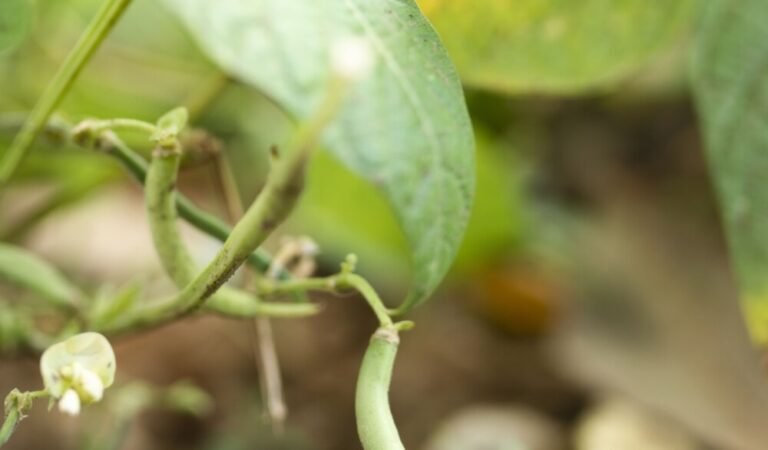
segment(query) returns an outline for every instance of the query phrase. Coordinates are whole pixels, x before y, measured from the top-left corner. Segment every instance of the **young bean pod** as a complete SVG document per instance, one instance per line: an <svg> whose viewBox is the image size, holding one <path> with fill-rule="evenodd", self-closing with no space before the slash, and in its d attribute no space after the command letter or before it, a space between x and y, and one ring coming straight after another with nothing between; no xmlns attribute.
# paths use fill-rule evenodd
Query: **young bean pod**
<svg viewBox="0 0 768 450"><path fill-rule="evenodd" d="M396 327L381 327L373 334L363 360L358 379L356 395L356 412L358 433L362 444L365 450L405 450L396 427L390 408L388 394L394 363L399 343L399 337Z"/></svg>

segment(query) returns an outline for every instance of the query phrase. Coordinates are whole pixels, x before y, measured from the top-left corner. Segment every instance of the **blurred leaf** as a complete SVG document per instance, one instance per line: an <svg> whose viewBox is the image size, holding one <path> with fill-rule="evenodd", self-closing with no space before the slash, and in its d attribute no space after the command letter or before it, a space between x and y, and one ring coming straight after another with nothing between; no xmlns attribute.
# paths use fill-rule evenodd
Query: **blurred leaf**
<svg viewBox="0 0 768 450"><path fill-rule="evenodd" d="M67 280L59 271L37 256L17 247L0 243L0 278L33 291L57 306L70 306L78 297L78 289Z"/></svg>
<svg viewBox="0 0 768 450"><path fill-rule="evenodd" d="M115 415L124 419L133 420L139 414L147 409L162 407L170 410L201 417L212 412L214 404L210 394L190 381L182 380L167 386L159 386L139 381L133 381L125 385L120 386L118 390L111 395L109 406Z"/></svg>
<svg viewBox="0 0 768 450"><path fill-rule="evenodd" d="M82 200L120 177L120 168L108 163L102 155L89 155L78 152L35 152L24 162L18 178L19 184L37 184L54 186L54 190L42 201L27 209L25 214L7 218L0 226L0 239L17 243L34 230L36 226L51 214ZM19 193L19 201L24 202L24 190Z"/></svg>
<svg viewBox="0 0 768 450"><path fill-rule="evenodd" d="M0 349L4 352L11 352L15 350L24 343L25 338L32 326L28 318L22 315L7 305L3 299L0 299Z"/></svg>
<svg viewBox="0 0 768 450"><path fill-rule="evenodd" d="M109 290L102 291L96 296L94 302L89 309L89 323L96 327L116 326L122 318L124 318L130 313L137 303L143 292L143 286L137 282L131 282L116 292L112 292Z"/></svg>
<svg viewBox="0 0 768 450"><path fill-rule="evenodd" d="M21 43L29 30L33 12L31 0L2 0L0 3L0 53L12 50Z"/></svg>
<svg viewBox="0 0 768 450"><path fill-rule="evenodd" d="M374 49L378 62L372 76L356 85L338 119L326 134L325 145L353 171L381 188L390 202L409 242L413 264L413 285L406 304L410 306L423 301L443 278L455 255L468 219L474 185L473 138L460 84L453 67L435 33L412 1L370 2L360 0L279 2L266 0L246 2L230 0L216 2L168 0L213 59L233 75L264 91L300 120L312 115L327 86L329 77L329 47L339 39L352 35L363 35Z"/></svg>
<svg viewBox="0 0 768 450"><path fill-rule="evenodd" d="M64 185L75 184L83 185L96 182L100 180L114 180L122 174L122 169L108 156L94 151L67 147L47 147L31 153L28 159L20 166L18 178L20 182L32 182L55 183ZM4 143L0 143L0 149L4 148Z"/></svg>
<svg viewBox="0 0 768 450"><path fill-rule="evenodd" d="M214 401L210 395L204 390L189 381L182 380L168 387L163 394L162 401L168 408L181 412L201 417L211 413L214 409Z"/></svg>
<svg viewBox="0 0 768 450"><path fill-rule="evenodd" d="M20 188L18 194L8 196L18 203L26 203L30 200L24 197L25 187L38 188L45 186L51 188L51 193L39 202L34 202L24 209L24 214L7 214L0 223L0 240L17 242L33 231L35 226L54 212L80 201L122 176L122 168L117 166L108 156L94 151L70 148L66 146L57 145L49 146L40 141L40 147L30 154L22 164L13 183ZM0 137L0 153L7 148L6 135Z"/></svg>
<svg viewBox="0 0 768 450"><path fill-rule="evenodd" d="M418 0L420 4L439 32L465 83L469 85L509 93L530 92L567 93L571 94L617 82L639 68L659 50L672 43L689 21L691 0L680 0L663 4L644 0L555 0L551 1L531 0L504 1L492 0Z"/></svg>
<svg viewBox="0 0 768 450"><path fill-rule="evenodd" d="M736 274L741 288L744 306L753 337L762 343L768 341L768 221L768 187L765 183L765 175L768 171L768 79L765 72L768 59L768 2L761 0L715 0L701 3L702 13L692 65L692 75L694 91L703 122L708 158L718 192Z"/></svg>

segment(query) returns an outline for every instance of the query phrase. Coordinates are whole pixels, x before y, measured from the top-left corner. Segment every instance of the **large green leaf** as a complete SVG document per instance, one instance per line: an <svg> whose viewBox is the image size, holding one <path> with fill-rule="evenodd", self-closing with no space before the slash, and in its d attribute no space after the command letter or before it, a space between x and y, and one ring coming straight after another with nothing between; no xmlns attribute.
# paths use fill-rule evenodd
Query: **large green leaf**
<svg viewBox="0 0 768 450"><path fill-rule="evenodd" d="M439 32L465 83L473 86L510 93L529 92L573 93L617 82L637 69L658 51L673 42L690 17L691 0L675 0L668 2L637 0L419 0L420 4Z"/></svg>
<svg viewBox="0 0 768 450"><path fill-rule="evenodd" d="M28 32L31 20L32 12L31 0L2 0L0 3L0 53L10 50L17 46L21 42Z"/></svg>
<svg viewBox="0 0 768 450"><path fill-rule="evenodd" d="M765 178L768 173L768 26L768 2L761 0L711 0L702 4L701 19L692 66L692 80L699 112L702 118L708 156L713 177L717 188L735 270L742 291L743 303L753 337L764 342L768 339L768 185Z"/></svg>
<svg viewBox="0 0 768 450"><path fill-rule="evenodd" d="M375 51L377 64L373 74L355 87L339 116L326 133L325 145L354 172L380 187L392 206L411 248L413 283L406 305L411 306L424 300L440 282L453 260L468 219L474 184L473 137L458 77L437 36L412 0L369 1L365 0L255 0L246 2L239 0L167 0L168 4L180 15L203 47L218 64L233 75L265 92L299 120L311 115L323 95L330 75L329 48L339 39L351 35L364 37Z"/></svg>

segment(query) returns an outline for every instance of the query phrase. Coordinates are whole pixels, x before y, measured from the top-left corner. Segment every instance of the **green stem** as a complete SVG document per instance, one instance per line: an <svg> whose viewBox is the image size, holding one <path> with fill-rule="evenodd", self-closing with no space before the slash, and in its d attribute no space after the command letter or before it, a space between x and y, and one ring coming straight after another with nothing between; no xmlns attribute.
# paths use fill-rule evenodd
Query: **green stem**
<svg viewBox="0 0 768 450"><path fill-rule="evenodd" d="M268 280L263 281L259 287L259 294L264 296L276 294L308 291L312 290L338 293L347 289L353 289L362 295L373 311L382 327L390 328L394 326L388 310L379 296L369 282L358 274L342 272L328 277L320 277L273 282Z"/></svg>
<svg viewBox="0 0 768 450"><path fill-rule="evenodd" d="M326 277L320 277L300 279L295 279L276 282L266 279L261 281L258 290L260 295L265 295L284 294L305 291L313 291L338 292L337 285L339 274Z"/></svg>
<svg viewBox="0 0 768 450"><path fill-rule="evenodd" d="M129 147L112 131L108 130L101 134L100 145L101 150L116 158L130 174L135 179L143 185L147 176L148 164L140 155ZM231 228L223 221L199 208L185 196L178 194L176 198L176 205L179 216L199 230L223 242L229 235ZM254 251L247 259L248 264L262 274L269 269L272 259L270 254L260 248ZM71 126L59 121L50 121L45 124L45 129L56 141L65 141L71 133ZM23 123L21 114L0 115L0 129L19 129ZM286 280L291 278L291 274L285 270L281 270L278 274L278 279Z"/></svg>
<svg viewBox="0 0 768 450"><path fill-rule="evenodd" d="M20 412L15 408L13 408L6 414L4 422L0 430L0 446L3 446L9 440L15 429L20 419Z"/></svg>
<svg viewBox="0 0 768 450"><path fill-rule="evenodd" d="M145 198L148 212L148 217L155 248L166 272L180 289L187 285L194 279L196 271L193 260L176 226L177 214L175 197L178 172L182 155L180 148L170 149L157 148L154 152L146 180ZM206 309L231 315L252 315L259 312L255 305L260 302L255 295L223 286L205 304ZM272 308L276 307L281 310L290 312L295 309L300 315L307 310L306 305L293 304L289 305L273 304ZM172 303L163 307L175 308ZM183 310L183 304L179 304L178 308ZM180 297L175 300L181 303L182 298Z"/></svg>
<svg viewBox="0 0 768 450"><path fill-rule="evenodd" d="M226 241L232 229L219 219L199 208L185 196L178 194L176 198L176 206L179 216L203 232L221 241ZM128 146L113 133L107 131L103 136L103 148L110 154L116 157L138 182L145 184L148 168L146 161ZM271 256L262 249L256 249L248 258L248 263L260 272L266 272L271 264ZM291 278L289 273L282 271L280 275L281 280Z"/></svg>
<svg viewBox="0 0 768 450"><path fill-rule="evenodd" d="M70 135L71 125L55 117L52 117L44 123L40 131L43 135L55 143L59 144L68 140ZM9 113L4 113L0 115L0 130L5 133L18 133L23 127L29 116L28 112L11 112Z"/></svg>
<svg viewBox="0 0 768 450"><path fill-rule="evenodd" d="M14 432L19 422L24 418L26 414L32 406L32 400L49 396L48 390L43 390L27 392L21 392L16 388L9 393L4 402L5 419L1 428L0 426L0 447L2 447L10 438Z"/></svg>
<svg viewBox="0 0 768 450"><path fill-rule="evenodd" d="M195 274L194 263L186 247L176 226L176 187L178 171L182 155L180 149L175 150L155 149L153 155L146 178L145 191L145 201L148 214L148 219L155 249L166 272L178 287L183 287L193 279Z"/></svg>
<svg viewBox="0 0 768 450"><path fill-rule="evenodd" d="M281 436L284 431L284 426L288 411L284 398L281 370L270 319L264 317L260 317L253 321L252 325L256 340L255 356L258 362L260 387L264 405L264 409L274 436ZM215 159L216 173L227 208L230 221L236 223L243 214L243 203L239 192L234 174L225 155L219 153ZM252 271L244 270L242 284L247 287L252 285L254 280ZM271 267L267 275L273 277L273 272ZM274 264L279 264L279 257L274 260Z"/></svg>
<svg viewBox="0 0 768 450"><path fill-rule="evenodd" d="M171 318L185 314L201 306L234 272L253 250L259 246L264 240L288 214L297 200L303 186L303 181L306 153L302 151L296 153L273 171L264 189L243 217L233 229L221 250L203 270L182 292L177 304L161 306L156 313L157 316Z"/></svg>
<svg viewBox="0 0 768 450"><path fill-rule="evenodd" d="M10 147L0 160L0 190L12 176L35 137L44 126L52 113L60 103L79 74L104 39L109 33L132 0L106 0L81 37L60 67L36 104L21 130L16 136Z"/></svg>
<svg viewBox="0 0 768 450"><path fill-rule="evenodd" d="M355 405L358 434L364 450L405 450L391 412L388 395L392 372L399 343L398 331L393 327L380 327L372 337L362 363L357 383Z"/></svg>
<svg viewBox="0 0 768 450"><path fill-rule="evenodd" d="M35 391L31 391L26 393L29 397L30 399L35 400L33 399L44 398L50 396L49 392L47 390L43 389L41 390Z"/></svg>
<svg viewBox="0 0 768 450"><path fill-rule="evenodd" d="M276 228L289 214L296 204L303 189L306 164L312 150L317 144L324 129L333 117L340 106L344 91L344 84L334 83L316 115L300 130L289 149L275 164L262 191L235 226L221 249L214 258L173 300L148 308L127 323L128 329L159 325L186 315L202 306L210 296L218 290L248 257Z"/></svg>
<svg viewBox="0 0 768 450"><path fill-rule="evenodd" d="M121 130L139 131L152 135L157 132L157 126L151 123L135 119L127 118L116 118L112 119L91 121L86 128L96 136L97 136L108 130L116 131Z"/></svg>
<svg viewBox="0 0 768 450"><path fill-rule="evenodd" d="M204 306L206 310L214 312L220 315L236 318L270 317L275 318L297 318L310 316L318 313L322 309L319 305L311 303L292 303L260 301L255 295L241 290L226 288L221 288L218 293L207 301ZM183 295L179 295L174 302L179 303Z"/></svg>
<svg viewBox="0 0 768 450"><path fill-rule="evenodd" d="M339 287L349 286L357 290L366 300L379 321L381 327L385 328L392 327L393 323L387 309L374 289L364 278L356 274L341 274L338 283Z"/></svg>

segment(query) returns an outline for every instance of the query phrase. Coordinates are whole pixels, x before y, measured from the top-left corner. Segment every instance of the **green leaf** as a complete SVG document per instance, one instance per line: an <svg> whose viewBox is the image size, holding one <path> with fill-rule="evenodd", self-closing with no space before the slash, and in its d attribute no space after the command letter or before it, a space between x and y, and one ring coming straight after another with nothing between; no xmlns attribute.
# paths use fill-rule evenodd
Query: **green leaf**
<svg viewBox="0 0 768 450"><path fill-rule="evenodd" d="M736 274L742 293L742 300L753 338L761 342L768 342L768 185L765 178L768 170L768 29L765 25L768 20L768 3L763 0L713 0L701 3L702 11L692 64L692 81L698 109L703 123L708 158L717 190Z"/></svg>
<svg viewBox="0 0 768 450"><path fill-rule="evenodd" d="M213 59L229 73L265 92L300 121L313 113L328 85L330 74L330 47L341 39L354 35L366 39L375 53L377 62L372 75L354 86L338 118L327 131L324 142L328 149L355 173L380 187L393 208L411 249L413 281L411 291L403 307L407 309L428 297L443 278L455 255L468 219L474 187L473 136L459 80L437 36L413 1L317 0L259 0L247 1L167 0Z"/></svg>
<svg viewBox="0 0 768 450"><path fill-rule="evenodd" d="M126 317L135 307L143 291L142 285L137 282L131 282L116 292L111 292L107 291L101 292L96 297L93 304L89 307L89 322L94 329L113 327L120 323L120 319Z"/></svg>
<svg viewBox="0 0 768 450"><path fill-rule="evenodd" d="M0 3L0 54L13 49L20 44L25 37L30 27L32 15L32 7L31 0L2 0Z"/></svg>
<svg viewBox="0 0 768 450"><path fill-rule="evenodd" d="M420 4L439 32L466 85L509 93L536 92L570 94L614 84L641 67L649 58L679 37L684 26L689 23L692 0L678 0L662 3L644 0L518 0L514 1L482 0L419 0Z"/></svg>
<svg viewBox="0 0 768 450"><path fill-rule="evenodd" d="M79 290L67 280L59 271L37 256L17 247L6 244L0 243L0 280L5 280L30 290L57 306L72 306L77 300L79 296Z"/></svg>
<svg viewBox="0 0 768 450"><path fill-rule="evenodd" d="M398 276L407 276L407 271L401 261L407 254L407 248L387 205L374 187L357 177L327 154L317 154L309 171L304 201L296 210L290 224L292 232L299 233L311 228L312 237L318 241L324 257L341 259L352 248L365 267L380 275L369 280L396 282ZM451 272L471 273L485 268L501 256L521 250L521 243L524 238L521 165L510 148L499 148L503 144L481 129L475 129L477 178L476 193L472 216ZM346 192L342 197L338 192Z"/></svg>

